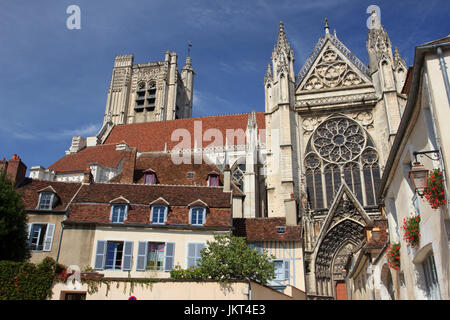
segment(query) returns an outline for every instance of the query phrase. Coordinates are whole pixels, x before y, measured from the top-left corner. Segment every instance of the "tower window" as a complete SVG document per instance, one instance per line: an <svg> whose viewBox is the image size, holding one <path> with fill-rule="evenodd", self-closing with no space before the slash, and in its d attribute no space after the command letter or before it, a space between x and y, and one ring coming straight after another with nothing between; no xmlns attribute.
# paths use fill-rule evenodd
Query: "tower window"
<svg viewBox="0 0 450 320"><path fill-rule="evenodd" d="M152 112L155 108L156 100L156 83L153 81L146 83L141 81L138 85L138 88L136 92L135 107L135 112L141 112L145 109Z"/></svg>

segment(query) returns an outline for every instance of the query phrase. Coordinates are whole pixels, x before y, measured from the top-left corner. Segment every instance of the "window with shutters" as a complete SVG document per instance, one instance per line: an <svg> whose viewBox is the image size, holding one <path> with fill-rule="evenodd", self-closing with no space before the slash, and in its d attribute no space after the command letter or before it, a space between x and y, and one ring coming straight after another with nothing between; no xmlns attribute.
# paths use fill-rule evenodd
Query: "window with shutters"
<svg viewBox="0 0 450 320"><path fill-rule="evenodd" d="M138 271L152 270L155 271L169 271L173 269L174 263L174 257L175 243L169 242L162 242L140 241L138 245L138 255L136 269Z"/></svg>
<svg viewBox="0 0 450 320"><path fill-rule="evenodd" d="M151 210L151 220L152 224L164 224L167 218L168 206L160 205L152 205Z"/></svg>
<svg viewBox="0 0 450 320"><path fill-rule="evenodd" d="M28 225L28 230L29 248L34 251L51 251L54 234L55 228L55 224L39 223L32 223Z"/></svg>
<svg viewBox="0 0 450 320"><path fill-rule="evenodd" d="M201 257L201 250L205 247L205 243L188 243L188 247L187 264L187 268L191 267L192 266L197 266L199 261Z"/></svg>
<svg viewBox="0 0 450 320"><path fill-rule="evenodd" d="M190 210L190 224L193 225L202 225L205 223L206 219L206 208L197 206L198 207L191 207Z"/></svg>
<svg viewBox="0 0 450 320"><path fill-rule="evenodd" d="M123 250L124 242L122 241L109 241L107 242L106 253L106 258L105 265L104 269L108 270L110 269L114 270L121 269L122 267Z"/></svg>
<svg viewBox="0 0 450 320"><path fill-rule="evenodd" d="M215 174L209 174L208 177L208 186L219 186L219 175Z"/></svg>
<svg viewBox="0 0 450 320"><path fill-rule="evenodd" d="M275 270L275 275L273 279L269 282L269 285L277 290L279 290L283 291L285 286L288 284L290 276L290 260L278 259L276 260L272 260Z"/></svg>
<svg viewBox="0 0 450 320"><path fill-rule="evenodd" d="M124 204L113 204L111 210L111 214L110 218L111 222L116 223L123 223L124 221L127 217L127 213L128 205Z"/></svg>

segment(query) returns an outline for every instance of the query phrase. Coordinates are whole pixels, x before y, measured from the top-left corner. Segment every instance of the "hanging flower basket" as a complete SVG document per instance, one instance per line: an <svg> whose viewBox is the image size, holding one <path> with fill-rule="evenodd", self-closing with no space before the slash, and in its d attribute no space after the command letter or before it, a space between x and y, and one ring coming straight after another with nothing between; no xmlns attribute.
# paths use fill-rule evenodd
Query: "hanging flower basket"
<svg viewBox="0 0 450 320"><path fill-rule="evenodd" d="M439 168L433 170L429 173L427 182L427 186L424 193L426 198L433 209L437 209L442 206L446 204L446 200L444 188L444 178L443 174Z"/></svg>
<svg viewBox="0 0 450 320"><path fill-rule="evenodd" d="M411 218L405 218L404 221L402 228L404 231L404 235L403 240L405 240L411 247L415 247L419 242L421 236L420 231L420 222L421 220L420 215L409 217Z"/></svg>
<svg viewBox="0 0 450 320"><path fill-rule="evenodd" d="M392 244L387 248L386 253L386 257L388 261L389 266L397 271L400 267L400 243L394 243L396 244Z"/></svg>

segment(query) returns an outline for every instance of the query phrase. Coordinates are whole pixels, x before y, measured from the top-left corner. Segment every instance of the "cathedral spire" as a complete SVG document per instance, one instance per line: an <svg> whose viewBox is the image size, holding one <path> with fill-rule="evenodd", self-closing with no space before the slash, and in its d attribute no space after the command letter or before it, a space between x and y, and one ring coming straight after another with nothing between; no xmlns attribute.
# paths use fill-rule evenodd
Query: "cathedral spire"
<svg viewBox="0 0 450 320"><path fill-rule="evenodd" d="M285 32L284 25L285 24L281 21L280 20L279 31L277 41L275 48L286 49L290 50L291 48Z"/></svg>
<svg viewBox="0 0 450 320"><path fill-rule="evenodd" d="M329 34L329 27L328 20L326 17L324 21L325 25L324 27L325 31L325 34Z"/></svg>

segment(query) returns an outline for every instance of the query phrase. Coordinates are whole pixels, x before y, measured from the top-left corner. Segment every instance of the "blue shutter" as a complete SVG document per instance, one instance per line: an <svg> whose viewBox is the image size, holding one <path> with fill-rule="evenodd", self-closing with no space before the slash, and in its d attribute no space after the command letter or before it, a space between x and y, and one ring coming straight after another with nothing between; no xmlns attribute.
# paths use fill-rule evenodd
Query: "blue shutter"
<svg viewBox="0 0 450 320"><path fill-rule="evenodd" d="M188 251L187 268L188 268L191 266L195 266L196 263L195 254L196 245L193 243L189 243L188 246Z"/></svg>
<svg viewBox="0 0 450 320"><path fill-rule="evenodd" d="M104 269L104 263L105 259L106 247L107 242L102 240L98 240L97 243L97 247L95 261L94 269Z"/></svg>
<svg viewBox="0 0 450 320"><path fill-rule="evenodd" d="M141 270L145 270L146 266L147 258L147 242L141 242L141 240L138 244L138 254L137 261L136 270L141 271Z"/></svg>
<svg viewBox="0 0 450 320"><path fill-rule="evenodd" d="M128 241L126 241L124 244L124 250L123 257L122 270L128 271L126 270L131 270L132 264L133 243L134 242Z"/></svg>
<svg viewBox="0 0 450 320"><path fill-rule="evenodd" d="M175 243L169 242L170 243L166 243L165 254L165 271L169 271L173 269L174 261L174 251Z"/></svg>
<svg viewBox="0 0 450 320"><path fill-rule="evenodd" d="M290 277L290 262L289 260L285 260L284 262L285 278L286 281L289 281Z"/></svg>
<svg viewBox="0 0 450 320"><path fill-rule="evenodd" d="M48 224L47 227L46 233L44 239L43 247L43 251L51 251L52 243L54 235L55 225L56 224Z"/></svg>

